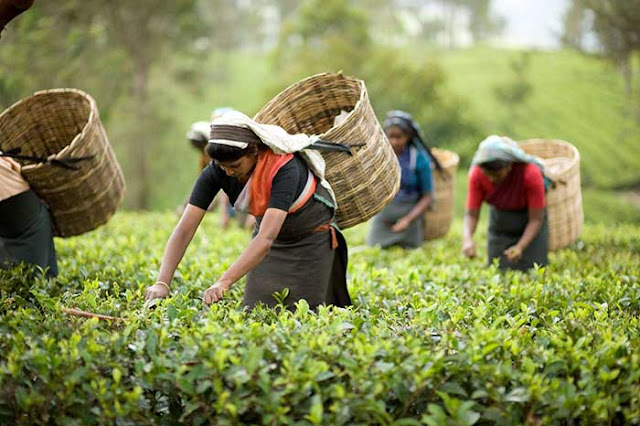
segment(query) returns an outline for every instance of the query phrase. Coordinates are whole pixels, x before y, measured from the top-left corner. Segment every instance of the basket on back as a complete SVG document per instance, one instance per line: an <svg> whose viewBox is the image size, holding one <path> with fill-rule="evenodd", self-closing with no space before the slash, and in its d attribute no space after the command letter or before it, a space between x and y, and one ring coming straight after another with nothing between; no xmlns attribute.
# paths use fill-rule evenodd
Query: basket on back
<svg viewBox="0 0 640 426"><path fill-rule="evenodd" d="M545 164L546 173L554 180L555 184L547 191L546 198L548 212L549 232L549 250L555 250L560 249L570 245L581 236L584 216L583 215L580 176L580 156L578 150L572 145L566 142L558 140L551 140L533 139L522 142L520 145L527 153L541 158Z"/></svg>
<svg viewBox="0 0 640 426"><path fill-rule="evenodd" d="M400 168L396 157L371 107L364 81L339 74L320 74L305 79L287 88L264 106L255 117L256 122L278 125L290 133L302 133L319 135L323 141L354 145L351 156L341 152L322 152L326 163L326 178L333 187L338 205L336 217L339 226L344 229L366 221L385 207L397 193L400 183ZM350 113L339 124L334 125L335 118L344 111Z"/></svg>
<svg viewBox="0 0 640 426"><path fill-rule="evenodd" d="M75 89L58 89L39 92L14 104L0 115L0 149L4 151L20 148L20 155L48 159L45 163L17 159L22 165L22 174L36 193L45 203L51 211L56 236L67 237L81 234L90 231L103 224L113 215L123 198L125 185L123 176L99 118L95 101L87 94ZM69 163L70 168L61 166L65 161Z"/></svg>
<svg viewBox="0 0 640 426"><path fill-rule="evenodd" d="M442 171L433 170L433 176L435 191L435 201L434 208L425 213L424 236L425 240L433 240L445 236L448 232L451 226L454 216L455 194L455 177L459 162L459 157L456 153L446 150L434 148L431 151L438 160L442 167Z"/></svg>

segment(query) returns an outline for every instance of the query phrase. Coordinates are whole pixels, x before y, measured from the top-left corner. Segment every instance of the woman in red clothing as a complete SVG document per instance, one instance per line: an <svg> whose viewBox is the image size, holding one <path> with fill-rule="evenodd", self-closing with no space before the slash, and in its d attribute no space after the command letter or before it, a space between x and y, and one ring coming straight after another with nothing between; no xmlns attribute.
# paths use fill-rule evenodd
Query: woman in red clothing
<svg viewBox="0 0 640 426"><path fill-rule="evenodd" d="M488 239L488 258L490 263L499 258L499 265L501 269L527 270L536 264L545 266L548 262L548 226L546 218L545 189L545 179L542 172L543 166L536 158L528 155L512 140L504 137L490 136L481 143L474 157L469 175L469 184L463 232L463 254L470 258L476 256L476 248L473 238L477 225L481 205L484 200L491 206Z"/></svg>

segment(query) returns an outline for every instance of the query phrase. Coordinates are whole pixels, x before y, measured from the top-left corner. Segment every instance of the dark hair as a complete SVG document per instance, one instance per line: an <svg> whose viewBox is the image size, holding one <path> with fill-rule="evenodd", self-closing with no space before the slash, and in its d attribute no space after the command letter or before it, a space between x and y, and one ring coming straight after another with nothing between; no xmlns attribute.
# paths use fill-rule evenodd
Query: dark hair
<svg viewBox="0 0 640 426"><path fill-rule="evenodd" d="M214 143L208 143L205 149L206 154L215 161L226 163L237 161L243 157L257 152L259 148L257 145L249 145L247 148L243 149L236 147Z"/></svg>
<svg viewBox="0 0 640 426"><path fill-rule="evenodd" d="M482 169L491 172L496 172L504 169L508 167L511 163L511 162L504 160L494 160L492 161L486 162L479 165Z"/></svg>
<svg viewBox="0 0 640 426"><path fill-rule="evenodd" d="M410 138L414 136L415 130L412 125L411 122L403 118L397 117L390 117L385 120L383 125L385 132L392 127L397 127L405 133Z"/></svg>
<svg viewBox="0 0 640 426"><path fill-rule="evenodd" d="M207 140L205 139L189 139L189 141L192 147L200 151L201 151L205 148L207 144Z"/></svg>
<svg viewBox="0 0 640 426"><path fill-rule="evenodd" d="M386 126L385 125L384 130L386 134L390 129L394 127L399 129L402 133L408 137L410 142L412 138L414 133L413 129L409 128L406 127L399 124L391 124Z"/></svg>

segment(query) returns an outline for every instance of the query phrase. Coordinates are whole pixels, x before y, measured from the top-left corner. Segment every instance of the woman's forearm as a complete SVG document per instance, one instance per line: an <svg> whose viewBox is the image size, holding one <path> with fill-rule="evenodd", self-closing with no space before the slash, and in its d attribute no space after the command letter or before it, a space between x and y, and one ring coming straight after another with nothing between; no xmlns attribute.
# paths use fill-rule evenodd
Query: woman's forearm
<svg viewBox="0 0 640 426"><path fill-rule="evenodd" d="M265 257L271 248L278 235L287 216L287 212L279 209L269 208L260 224L260 228L258 234L240 256L228 269L222 276L219 281L228 287L232 285L258 265Z"/></svg>
<svg viewBox="0 0 640 426"><path fill-rule="evenodd" d="M463 227L463 240L472 240L477 227L477 225L479 218L479 211L472 211L468 210L465 214L464 218Z"/></svg>
<svg viewBox="0 0 640 426"><path fill-rule="evenodd" d="M168 240L164 253L157 281L170 284L174 274L194 234L190 235L176 228Z"/></svg>
<svg viewBox="0 0 640 426"><path fill-rule="evenodd" d="M537 236L543 224L545 217L546 213L544 209L529 209L529 215L528 222L523 233L520 239L516 245L523 252Z"/></svg>
<svg viewBox="0 0 640 426"><path fill-rule="evenodd" d="M254 238L246 249L238 258L227 270L219 280L230 286L239 280L258 265L262 261L269 251L273 243L263 236L259 235Z"/></svg>
<svg viewBox="0 0 640 426"><path fill-rule="evenodd" d="M407 221L412 222L418 218L423 216L431 204L432 198L431 194L427 194L422 196L416 204L405 217Z"/></svg>
<svg viewBox="0 0 640 426"><path fill-rule="evenodd" d="M530 219L527 224L524 231L522 236L516 245L523 251L528 247L538 234L542 226L543 220L539 219Z"/></svg>
<svg viewBox="0 0 640 426"><path fill-rule="evenodd" d="M181 218L179 223L172 233L167 243L164 253L157 281L163 282L169 285L181 260L199 225L205 214L205 210L188 204Z"/></svg>

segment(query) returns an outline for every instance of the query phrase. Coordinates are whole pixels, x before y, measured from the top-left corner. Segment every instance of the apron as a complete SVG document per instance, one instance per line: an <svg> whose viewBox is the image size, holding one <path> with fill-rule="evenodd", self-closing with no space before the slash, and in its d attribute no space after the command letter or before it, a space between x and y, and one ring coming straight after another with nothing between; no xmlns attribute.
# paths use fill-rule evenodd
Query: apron
<svg viewBox="0 0 640 426"><path fill-rule="evenodd" d="M490 205L489 231L488 234L488 261L490 265L495 258L499 259L499 266L501 270L511 269L525 271L533 267L535 263L541 266L547 265L548 261L548 243L549 235L547 215L545 211L545 217L541 228L538 234L527 248L523 251L522 258L518 261L514 263L509 262L503 254L506 249L516 244L522 236L529 219L527 209L515 211L500 210Z"/></svg>
<svg viewBox="0 0 640 426"><path fill-rule="evenodd" d="M315 193L299 210L288 215L278 236L267 255L255 269L248 273L243 303L250 309L260 303L272 307L278 305L273 293L289 289L289 296L283 301L290 310L298 300L305 299L313 310L320 305L350 306L351 302L346 283L346 272L348 260L347 245L341 233L331 225L334 219L334 211L329 192L321 185L317 185ZM254 232L254 238L257 233L262 217L257 217ZM333 249L336 241L338 246Z"/></svg>
<svg viewBox="0 0 640 426"><path fill-rule="evenodd" d="M53 238L52 226L49 211L31 189L0 202L0 266L22 262L38 265L43 268L48 268L46 275L52 277L57 276L58 270Z"/></svg>
<svg viewBox="0 0 640 426"><path fill-rule="evenodd" d="M412 210L416 203L414 202L404 202L394 200L372 219L369 232L367 236L367 244L371 246L380 245L383 249L395 245L405 248L418 248L422 246L424 239L424 218L421 217L413 221L406 230L400 233L393 233L390 228L396 221L405 216Z"/></svg>

